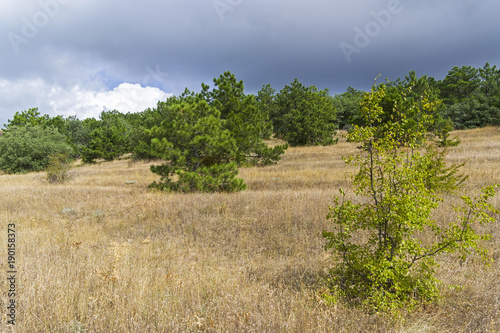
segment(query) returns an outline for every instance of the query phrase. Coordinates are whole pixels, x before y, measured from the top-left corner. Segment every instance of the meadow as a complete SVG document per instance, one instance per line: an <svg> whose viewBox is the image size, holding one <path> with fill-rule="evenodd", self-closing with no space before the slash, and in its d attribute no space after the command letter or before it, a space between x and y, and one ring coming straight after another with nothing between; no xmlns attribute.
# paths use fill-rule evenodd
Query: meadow
<svg viewBox="0 0 500 333"><path fill-rule="evenodd" d="M500 216L496 216L496 224L481 226L481 231L490 233L493 239L485 244L494 259L488 268L474 254L464 261L455 256L440 256L437 278L461 288L443 288L443 297L436 305L419 308L400 319L366 313L343 304L327 305L321 296L326 290L323 279L333 263L331 257L323 248L322 231L331 229L326 216L333 197L340 187L350 188L350 180L345 173L356 170L346 168L341 156L357 153L356 145L341 139L336 146L289 148L279 164L268 167L241 168L239 174L248 185L248 190L234 194L167 194L148 191L147 185L158 178L148 170L151 163L132 161L128 159L73 167L70 180L63 184L48 184L43 173L0 176L0 238L2 271L7 272L6 248L8 224L16 224L17 268L17 332L499 332L500 326ZM459 146L450 148L447 163L466 163L462 172L470 176L461 192L471 195L482 186L500 182L500 127L452 132L462 140ZM448 194L444 205L434 215L442 224L452 221L452 203L459 203L459 194ZM8 282L2 277L0 284L0 307L6 309ZM4 313L0 325L0 331L7 332L12 329ZM491 202L500 209L500 192Z"/></svg>

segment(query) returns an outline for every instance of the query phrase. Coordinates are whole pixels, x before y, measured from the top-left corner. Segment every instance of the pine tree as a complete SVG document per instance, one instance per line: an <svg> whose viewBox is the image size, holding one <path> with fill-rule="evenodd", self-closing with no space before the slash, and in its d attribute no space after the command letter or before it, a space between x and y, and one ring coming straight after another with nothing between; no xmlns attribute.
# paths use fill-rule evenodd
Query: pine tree
<svg viewBox="0 0 500 333"><path fill-rule="evenodd" d="M87 163L93 163L95 159L102 158L108 161L113 160L126 153L130 152L130 146L129 135L131 131L131 127L124 118L118 111L114 110L115 111L102 112L100 116L100 121L94 121L94 128L91 134L91 139L87 147L82 148L82 160Z"/></svg>
<svg viewBox="0 0 500 333"><path fill-rule="evenodd" d="M238 172L236 160L238 153L238 146L230 131L224 128L225 121L220 118L220 111L200 98L181 101L159 102L158 111L164 115L164 119L160 126L153 127L148 133L152 138L152 147L154 155L163 159L166 163L150 167L151 171L161 176L161 181L152 183L149 187L165 191L198 192L231 192L243 190L246 186L242 179L236 178Z"/></svg>
<svg viewBox="0 0 500 333"><path fill-rule="evenodd" d="M264 165L274 163L279 160L287 147L286 145L278 145L271 148L264 143L263 139L269 138L272 127L272 123L269 119L269 114L266 109L260 108L254 95L245 95L243 81L237 81L235 75L228 71L214 79L215 88L209 92L207 86L203 84L202 96L206 96L208 102L221 111L221 119L226 120L224 128L229 130L236 141L238 147L237 160L238 164L259 164Z"/></svg>
<svg viewBox="0 0 500 333"><path fill-rule="evenodd" d="M267 118L269 118L276 106L276 91L272 88L270 84L268 84L263 86L261 90L257 94L256 99L258 106L262 113L267 115ZM263 139L270 139L273 134L273 128L272 123L270 120L268 124L263 132Z"/></svg>
<svg viewBox="0 0 500 333"><path fill-rule="evenodd" d="M276 97L276 102L277 106L273 111L272 120L276 137L286 140L291 146L310 145L328 145L337 142L334 138L336 126L336 111L331 97L327 91L318 91L315 86L305 87L296 79L289 86L285 86Z"/></svg>

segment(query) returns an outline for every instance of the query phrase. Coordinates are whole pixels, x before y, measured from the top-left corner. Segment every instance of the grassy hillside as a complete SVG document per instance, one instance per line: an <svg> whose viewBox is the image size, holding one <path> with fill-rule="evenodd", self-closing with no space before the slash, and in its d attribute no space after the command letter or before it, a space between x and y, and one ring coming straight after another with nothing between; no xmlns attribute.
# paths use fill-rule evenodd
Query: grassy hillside
<svg viewBox="0 0 500 333"><path fill-rule="evenodd" d="M475 256L461 263L457 257L440 257L440 266L437 277L445 282L462 286L464 290L446 290L442 302L437 306L419 310L398 323L338 305L334 307L327 306L319 295L325 290L320 279L331 265L329 256L323 249L321 231L330 228L326 215L333 196L340 186L348 187L342 155L356 153L356 146L341 140L337 146L290 148L277 166L241 169L240 174L248 185L249 190L235 194L165 194L149 192L146 186L156 178L149 170L149 164L125 160L77 167L72 170L73 179L62 185L46 184L44 174L0 175L0 245L6 250L7 223L16 223L18 254L17 332L383 332L499 332L500 325L500 223L483 227L494 237L487 245L495 259L490 268L483 266ZM449 162L467 162L464 172L470 176L464 191L471 194L481 186L500 181L500 128L491 127L453 133L461 138L461 145L450 149ZM0 279L0 306L5 310L8 286L6 279ZM445 205L436 215L440 222L449 222L451 207ZM1 263L2 271L8 271L5 254ZM500 209L500 194L491 201ZM449 196L448 203L460 202L455 196ZM3 316L0 331L7 331Z"/></svg>

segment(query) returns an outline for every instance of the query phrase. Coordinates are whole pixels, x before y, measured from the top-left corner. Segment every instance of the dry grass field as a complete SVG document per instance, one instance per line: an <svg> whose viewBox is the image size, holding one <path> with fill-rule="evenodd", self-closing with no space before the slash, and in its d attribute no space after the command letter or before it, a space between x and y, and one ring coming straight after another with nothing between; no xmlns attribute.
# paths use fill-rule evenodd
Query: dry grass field
<svg viewBox="0 0 500 333"><path fill-rule="evenodd" d="M349 182L341 156L358 152L355 146L340 139L339 144L328 147L290 148L277 165L263 168L244 168L239 171L249 190L235 194L162 194L148 191L147 185L157 178L150 172L148 163L126 160L73 167L73 178L65 184L55 185L44 181L45 173L0 176L0 244L2 251L0 266L7 273L7 225L15 222L17 231L17 332L500 332L500 217L496 217L497 223L481 227L493 237L487 245L495 261L487 268L474 255L462 263L456 256L439 257L438 279L462 289L444 289L442 300L435 306L419 309L399 320L364 313L341 304L329 307L320 296L325 290L321 278L332 264L330 257L323 249L321 231L330 228L326 217L329 205L340 186L348 188ZM500 127L454 132L461 140L461 145L450 149L448 162L467 163L463 170L470 177L463 191L470 195L481 186L500 182ZM7 332L12 328L6 324L8 282L2 277L0 284L1 332ZM445 204L435 215L444 224L451 219L452 208ZM500 209L500 192L491 202ZM447 203L460 202L455 194L447 198Z"/></svg>

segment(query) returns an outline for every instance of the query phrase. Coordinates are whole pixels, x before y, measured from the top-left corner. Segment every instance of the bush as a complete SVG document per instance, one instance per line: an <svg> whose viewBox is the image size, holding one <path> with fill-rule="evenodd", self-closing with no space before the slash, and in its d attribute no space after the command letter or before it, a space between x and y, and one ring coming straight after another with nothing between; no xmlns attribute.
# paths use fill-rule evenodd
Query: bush
<svg viewBox="0 0 500 333"><path fill-rule="evenodd" d="M45 128L38 126L27 125L22 127L14 127L7 129L0 138L0 170L9 173L20 173L41 171L45 169L49 166L51 160L50 156L55 155L64 154L70 157L74 152L72 148L68 143L65 136L59 133L57 129L51 127Z"/></svg>
<svg viewBox="0 0 500 333"><path fill-rule="evenodd" d="M347 157L346 162L359 167L359 171L353 178L353 184L356 195L365 197L361 204L346 200L345 192L341 189L341 195L336 197L328 215L334 226L334 232L323 231L323 235L327 240L325 248L332 251L338 263L330 272L331 289L339 296L367 307L372 311L390 311L402 308L410 309L419 302L431 302L439 297L439 281L434 276L436 263L434 258L439 254L459 252L463 257L475 250L485 259L487 252L479 246L479 240L488 239L489 235L477 234L473 228L476 223L485 223L495 221L485 211L497 211L486 201L495 194L494 186L483 188L480 195L473 199L463 196L463 207L455 207L458 214L456 221L446 226L442 226L432 219L432 212L439 207L444 192L458 189L464 178L456 174L460 165L448 167L443 163L445 151L426 144L426 123L433 122L428 109L438 106L423 98L423 105L414 105L412 112L404 112L399 104L394 105L394 121L374 126L384 111L380 104L385 94L385 87L381 85L366 96L362 103L361 114L367 125L362 127L355 126L348 136L349 141L362 143L363 155ZM412 117L420 120L409 127L405 114L421 113L423 117ZM423 234L431 235L423 240Z"/></svg>
<svg viewBox="0 0 500 333"><path fill-rule="evenodd" d="M56 155L51 155L49 164L46 170L47 172L47 181L50 183L62 183L70 178L68 171L70 170L70 166L68 163L68 159L67 155L63 154L58 154Z"/></svg>

